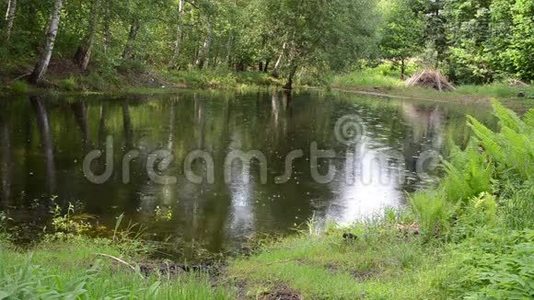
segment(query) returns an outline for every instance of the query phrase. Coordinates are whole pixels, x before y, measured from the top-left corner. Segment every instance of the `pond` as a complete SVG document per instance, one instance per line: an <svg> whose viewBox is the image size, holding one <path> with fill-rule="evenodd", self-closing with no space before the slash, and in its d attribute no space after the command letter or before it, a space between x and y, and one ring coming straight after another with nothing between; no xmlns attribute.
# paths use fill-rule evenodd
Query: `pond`
<svg viewBox="0 0 534 300"><path fill-rule="evenodd" d="M313 218L320 224L331 222L345 224L382 215L387 208L399 208L406 205L406 193L432 184L438 172L435 168L440 154L447 153L450 143L465 144L469 134L464 113L473 114L487 123L492 121L489 106L472 107L458 103L422 102L382 98L340 93L299 92L292 95L271 91L240 93L188 90L179 93L147 96L30 97L15 99L0 99L0 170L1 181L0 209L12 219L11 225L23 232L21 240L32 240L50 224L55 207L61 207L64 214L69 206L91 218L92 222L113 228L119 215L124 214L123 227L129 222L142 226L145 238L168 243L170 249L180 249L187 244L213 253L236 248L249 238L265 234L289 233Z"/></svg>

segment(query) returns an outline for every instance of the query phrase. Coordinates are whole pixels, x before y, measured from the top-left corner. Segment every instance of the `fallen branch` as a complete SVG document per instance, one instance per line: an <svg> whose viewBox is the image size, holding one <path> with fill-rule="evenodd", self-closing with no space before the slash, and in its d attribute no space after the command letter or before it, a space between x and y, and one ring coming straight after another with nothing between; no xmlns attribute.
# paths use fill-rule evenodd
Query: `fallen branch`
<svg viewBox="0 0 534 300"><path fill-rule="evenodd" d="M33 73L29 72L31 73L26 73L15 78L8 83L10 84L16 81L29 76Z"/></svg>
<svg viewBox="0 0 534 300"><path fill-rule="evenodd" d="M96 253L97 256L102 256L108 258L109 258L124 265L128 267L138 274L139 274L140 277L144 279L144 278L138 271L138 269L129 263L121 259L111 255L100 253Z"/></svg>

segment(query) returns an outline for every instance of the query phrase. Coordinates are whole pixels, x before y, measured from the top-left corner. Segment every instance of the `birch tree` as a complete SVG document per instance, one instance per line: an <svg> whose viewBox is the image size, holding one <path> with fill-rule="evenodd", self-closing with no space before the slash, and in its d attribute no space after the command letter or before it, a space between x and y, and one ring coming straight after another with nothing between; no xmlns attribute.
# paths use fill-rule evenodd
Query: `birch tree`
<svg viewBox="0 0 534 300"><path fill-rule="evenodd" d="M52 55L60 22L63 0L55 0L53 9L51 15L48 28L46 32L45 44L42 50L37 63L30 78L30 82L34 84L38 84L43 78L48 68Z"/></svg>
<svg viewBox="0 0 534 300"><path fill-rule="evenodd" d="M10 40L13 29L16 12L17 6L17 0L8 0L8 5L5 17L6 25L6 31L5 33L6 37L6 41L9 42Z"/></svg>

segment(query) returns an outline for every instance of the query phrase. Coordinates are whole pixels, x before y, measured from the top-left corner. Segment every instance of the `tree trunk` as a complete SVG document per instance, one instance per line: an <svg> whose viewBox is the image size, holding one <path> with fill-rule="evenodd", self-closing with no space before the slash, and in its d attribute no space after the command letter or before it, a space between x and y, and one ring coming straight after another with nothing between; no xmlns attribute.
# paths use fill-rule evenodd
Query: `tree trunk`
<svg viewBox="0 0 534 300"><path fill-rule="evenodd" d="M130 26L130 28L127 42L126 43L123 53L122 58L126 60L134 58L133 47L138 34L140 27L139 19L135 18Z"/></svg>
<svg viewBox="0 0 534 300"><path fill-rule="evenodd" d="M263 71L263 72L267 73L268 71L268 67L270 63L271 60L269 59L267 59L264 66Z"/></svg>
<svg viewBox="0 0 534 300"><path fill-rule="evenodd" d="M258 71L261 72L262 72L264 67L263 62L264 61L260 61L258 67Z"/></svg>
<svg viewBox="0 0 534 300"><path fill-rule="evenodd" d="M284 42L281 53L280 54L275 64L272 74L272 76L278 78L279 74L279 70L282 62L283 56L285 55L287 48L287 44L288 43Z"/></svg>
<svg viewBox="0 0 534 300"><path fill-rule="evenodd" d="M9 42L11 37L11 34L13 29L16 12L17 1L15 0L9 0L5 18L6 22L6 41Z"/></svg>
<svg viewBox="0 0 534 300"><path fill-rule="evenodd" d="M212 27L211 20L208 20L208 35L199 52L198 58L196 62L197 67L201 70L204 66L208 66L209 64L210 50L212 38Z"/></svg>
<svg viewBox="0 0 534 300"><path fill-rule="evenodd" d="M110 1L106 1L106 2L103 25L103 30L104 42L103 40L104 48L104 53L107 54L109 49L111 46L111 39L112 39L110 26L111 20L111 3Z"/></svg>
<svg viewBox="0 0 534 300"><path fill-rule="evenodd" d="M30 82L34 84L38 84L43 78L48 68L53 51L54 46L60 22L61 13L63 2L63 0L55 0L54 8L52 12L50 21L46 36L46 39L44 48L41 52L40 58L39 59L30 78Z"/></svg>
<svg viewBox="0 0 534 300"><path fill-rule="evenodd" d="M226 62L227 66L231 68L232 66L232 46L233 36L233 32L231 32L228 38L226 46Z"/></svg>
<svg viewBox="0 0 534 300"><path fill-rule="evenodd" d="M77 64L82 71L86 71L87 68L90 61L94 40L96 33L97 24L99 16L98 12L99 0L93 0L89 21L88 30L79 47L78 48L74 58L75 63Z"/></svg>
<svg viewBox="0 0 534 300"><path fill-rule="evenodd" d="M405 78L405 62L404 58L402 59L401 60L401 79L404 80Z"/></svg>
<svg viewBox="0 0 534 300"><path fill-rule="evenodd" d="M236 62L235 68L236 72L241 72L245 71L245 65L243 61L241 59L237 64Z"/></svg>
<svg viewBox="0 0 534 300"><path fill-rule="evenodd" d="M290 71L288 77L287 83L284 85L283 89L288 90L292 90L293 84L293 80L297 70L297 65L293 65L290 67Z"/></svg>
<svg viewBox="0 0 534 300"><path fill-rule="evenodd" d="M182 27L183 23L183 19L185 0L179 0L178 15L178 23L176 27L176 37L174 45L174 49L172 58L169 64L172 68L176 68L177 67L179 63L179 59L181 52L181 47L183 35Z"/></svg>

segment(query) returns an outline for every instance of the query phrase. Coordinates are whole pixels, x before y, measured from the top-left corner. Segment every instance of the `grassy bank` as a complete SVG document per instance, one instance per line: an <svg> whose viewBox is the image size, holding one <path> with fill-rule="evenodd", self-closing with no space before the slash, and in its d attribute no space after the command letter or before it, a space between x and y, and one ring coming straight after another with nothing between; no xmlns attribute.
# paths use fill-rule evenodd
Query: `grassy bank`
<svg viewBox="0 0 534 300"><path fill-rule="evenodd" d="M198 273L178 273L175 269L171 269L167 272L143 272L143 268L139 268L138 262L143 262L143 257L138 253L109 240L77 237L65 241L57 240L45 242L28 251L17 249L5 242L0 242L0 299L117 299L121 298L136 299L234 299L233 290L220 287L215 287L208 274Z"/></svg>
<svg viewBox="0 0 534 300"><path fill-rule="evenodd" d="M13 60L0 70L0 94L18 94L54 92L63 93L124 93L141 94L168 93L185 88L197 89L244 90L257 90L258 88L275 87L281 88L285 80L272 77L269 73L254 71L237 72L226 69L191 70L183 71L167 69L158 69L136 62L123 62L123 64L110 69L95 69L82 73L69 61L53 61L45 82L41 87L30 86L22 74L28 74L32 66L29 62ZM507 83L494 83L486 85L459 85L455 91L444 93L425 88L406 87L399 74L389 65L381 65L375 68L369 68L331 77L327 74L322 78L311 77L305 74L297 80L296 87L318 86L354 92L391 95L408 98L432 100L476 102L497 98L504 100L517 100L534 102L534 86L514 86ZM410 67L407 72L414 72L416 67Z"/></svg>
<svg viewBox="0 0 534 300"><path fill-rule="evenodd" d="M432 282L439 274L434 267L445 255L437 245L425 244L422 239L412 234L399 234L394 223L377 223L342 229L331 229L322 235L302 234L268 247L253 257L246 259L241 258L232 262L229 271L229 276L246 288L246 295L252 298L270 295L272 299L285 294L289 294L307 299L420 299L426 296L433 298Z"/></svg>
<svg viewBox="0 0 534 300"><path fill-rule="evenodd" d="M126 62L114 68L108 69L102 68L88 71L83 73L70 61L56 61L52 63L45 81L38 87L28 84L26 80L32 66L29 62L13 60L6 64L0 71L0 81L2 85L0 93L9 94L43 93L47 92L76 93L166 93L185 88L198 89L210 88L215 89L243 90L282 85L282 81L272 77L267 73L261 72L235 72L225 69L195 70L184 71L165 69L157 69L137 62Z"/></svg>
<svg viewBox="0 0 534 300"><path fill-rule="evenodd" d="M534 248L534 230L519 231L500 228L480 228L470 237L459 242L430 241L424 237L404 232L392 223L383 223L370 226L362 226L341 230L331 230L322 236L304 235L289 239L266 248L250 258L233 260L229 269L229 276L245 289L244 295L253 299L268 295L270 300L288 294L296 297L284 299L371 299L527 299L534 295L534 263L532 255ZM350 232L357 238L347 240L343 236Z"/></svg>
<svg viewBox="0 0 534 300"><path fill-rule="evenodd" d="M431 89L412 87L406 87L404 81L400 79L400 75L395 72L384 71L382 66L374 69L368 69L335 76L331 83L332 88L353 91L360 91L374 93L381 93L414 98L423 98L436 100L459 101L457 100L470 101L487 101L493 98L497 98L503 100L512 99L516 100L518 99L532 101L534 98L534 87L530 86L516 86L506 83L498 82L485 85L457 85L455 91L442 93Z"/></svg>

